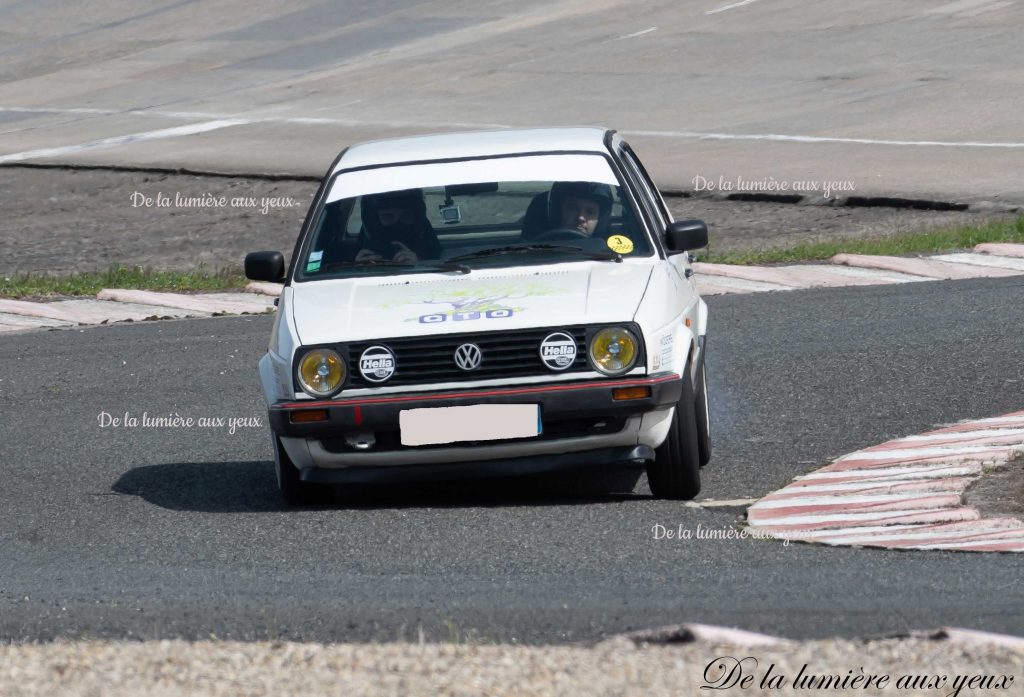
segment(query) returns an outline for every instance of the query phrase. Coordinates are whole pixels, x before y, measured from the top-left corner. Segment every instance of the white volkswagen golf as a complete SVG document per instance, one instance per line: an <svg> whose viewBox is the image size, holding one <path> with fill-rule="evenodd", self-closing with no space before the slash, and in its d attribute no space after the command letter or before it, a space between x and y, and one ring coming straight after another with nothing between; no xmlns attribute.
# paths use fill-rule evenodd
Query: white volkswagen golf
<svg viewBox="0 0 1024 697"><path fill-rule="evenodd" d="M280 251L247 254L244 270L251 280L284 282L268 351L258 367L269 410L279 484L287 502L309 502L325 484L507 475L616 463L646 466L651 491L658 497L690 499L700 491L700 468L711 458L705 373L707 309L694 284L688 251L707 245L707 227L699 220L674 222L654 184L626 142L614 132L597 129L541 129L450 134L376 141L347 148L333 163L311 205L287 269Z"/></svg>

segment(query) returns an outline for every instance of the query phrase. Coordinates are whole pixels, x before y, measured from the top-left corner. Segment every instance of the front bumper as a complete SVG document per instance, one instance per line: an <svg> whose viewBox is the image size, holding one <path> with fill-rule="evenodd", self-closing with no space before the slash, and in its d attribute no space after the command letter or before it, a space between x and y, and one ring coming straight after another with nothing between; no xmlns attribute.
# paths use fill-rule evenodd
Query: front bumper
<svg viewBox="0 0 1024 697"><path fill-rule="evenodd" d="M629 466L642 466L643 461L654 459L654 449L645 445L606 448L596 452L592 451L574 452L534 457L522 457L423 464L418 463L405 466L353 466L340 468L308 467L300 470L301 481L319 484L370 484L411 483L427 481L481 479L506 476L521 476L543 474L579 468L589 469L606 465Z"/></svg>
<svg viewBox="0 0 1024 697"><path fill-rule="evenodd" d="M578 381L543 385L529 385L360 397L319 401L293 401L276 403L269 408L269 421L275 434L291 446L289 450L299 467L349 467L361 465L440 464L457 460L528 457L611 448L627 448L644 443L639 436L644 415L656 412L664 414L681 398L682 378L675 373L649 377ZM404 446L400 440L399 417L403 410L430 407L470 406L480 404L539 404L543 427L541 435L529 438L423 446ZM650 395L638 399L614 400L612 390L625 387L647 387ZM296 415L309 410L326 410L327 420L309 423L295 423ZM353 443L372 435L373 447L359 449ZM296 457L299 442L308 457Z"/></svg>
<svg viewBox="0 0 1024 697"><path fill-rule="evenodd" d="M373 396L321 401L294 401L277 403L269 408L269 421L272 429L278 436L321 439L370 432L398 430L400 411L417 408L463 406L482 404L540 404L545 425L569 418L628 417L674 405L680 398L682 387L681 376L674 374L643 378L573 382L548 385L528 385L470 390L414 393L396 396ZM651 395L642 399L616 400L611 396L614 389L625 387L648 387ZM327 421L307 423L294 423L295 414L307 410L327 410Z"/></svg>

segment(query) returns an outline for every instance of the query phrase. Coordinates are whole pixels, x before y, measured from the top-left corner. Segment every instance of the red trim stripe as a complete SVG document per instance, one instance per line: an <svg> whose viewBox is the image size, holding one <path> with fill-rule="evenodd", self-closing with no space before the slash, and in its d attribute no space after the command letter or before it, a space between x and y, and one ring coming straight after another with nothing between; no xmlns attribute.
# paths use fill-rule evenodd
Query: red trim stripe
<svg viewBox="0 0 1024 697"><path fill-rule="evenodd" d="M336 401L314 401L292 402L274 405L274 408L285 409L350 406L354 406L411 401L429 401L494 396L507 396L609 387L623 387L653 385L680 379L680 375L673 374L656 378L620 381L605 381L551 386L514 388L510 389L422 395L414 397L403 396L399 397L385 397Z"/></svg>

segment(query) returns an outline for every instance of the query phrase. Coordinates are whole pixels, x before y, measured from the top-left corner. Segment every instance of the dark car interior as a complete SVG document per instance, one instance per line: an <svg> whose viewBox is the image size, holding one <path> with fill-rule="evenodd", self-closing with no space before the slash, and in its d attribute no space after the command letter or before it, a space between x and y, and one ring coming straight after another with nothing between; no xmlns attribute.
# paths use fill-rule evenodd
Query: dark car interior
<svg viewBox="0 0 1024 697"><path fill-rule="evenodd" d="M422 190L427 221L441 243L443 260L489 248L526 243L583 244L569 235L556 239L547 239L543 236L552 229L548 216L548 203L554 182L498 183L456 184ZM352 261L360 249L367 245L365 227L360 216L361 206L359 197L332 202L324 207L310 252L322 250L320 269L339 263ZM616 199L609 212L609 221L605 236L618 235L629 237L636 245L638 253L645 253L649 246L630 207L622 205L617 187L608 187L614 191Z"/></svg>

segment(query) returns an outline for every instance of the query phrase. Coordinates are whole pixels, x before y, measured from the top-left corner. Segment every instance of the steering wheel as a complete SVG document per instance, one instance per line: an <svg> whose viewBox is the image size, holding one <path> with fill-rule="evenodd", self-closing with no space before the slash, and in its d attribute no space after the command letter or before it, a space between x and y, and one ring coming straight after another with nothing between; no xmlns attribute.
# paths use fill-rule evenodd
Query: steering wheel
<svg viewBox="0 0 1024 697"><path fill-rule="evenodd" d="M534 239L539 242L543 242L582 239L590 239L591 236L575 228L557 228L543 232Z"/></svg>

